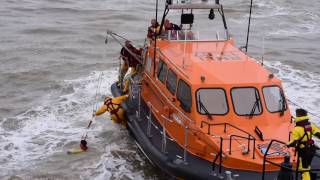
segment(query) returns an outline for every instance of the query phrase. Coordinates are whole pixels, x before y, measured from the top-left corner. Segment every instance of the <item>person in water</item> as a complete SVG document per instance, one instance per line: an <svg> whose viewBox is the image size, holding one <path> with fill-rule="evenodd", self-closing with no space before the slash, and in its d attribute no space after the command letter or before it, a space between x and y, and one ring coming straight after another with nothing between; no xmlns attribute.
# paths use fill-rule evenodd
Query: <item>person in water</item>
<svg viewBox="0 0 320 180"><path fill-rule="evenodd" d="M80 147L78 148L73 148L68 150L67 153L68 154L76 154L80 153L85 152L88 150L87 141L83 139L80 141Z"/></svg>
<svg viewBox="0 0 320 180"><path fill-rule="evenodd" d="M287 143L288 147L293 147L297 149L299 160L299 170L302 171L307 171L302 173L302 180L311 180L310 172L312 160L316 151L317 148L312 137L313 136L317 136L315 137L320 138L320 131L318 127L314 124L309 122L308 112L306 110L302 109L296 109L296 115L295 122L296 124L291 134L291 140L288 144Z"/></svg>
<svg viewBox="0 0 320 180"><path fill-rule="evenodd" d="M120 96L112 98L108 96L106 96L104 100L104 104L94 113L94 116L98 116L108 111L109 112L111 116L111 120L115 123L121 124L123 127L127 128L127 123L124 110L123 109L120 104L128 98L128 95L123 95L125 96ZM88 149L87 141L84 139L83 138L80 142L80 147L78 148L74 148L67 151L68 154L76 154L84 152L86 152Z"/></svg>
<svg viewBox="0 0 320 180"><path fill-rule="evenodd" d="M159 33L160 27L159 23L155 20L157 19L152 19L151 22L151 26L148 27L148 31L147 35L148 39L154 39L155 33Z"/></svg>
<svg viewBox="0 0 320 180"><path fill-rule="evenodd" d="M121 106L121 103L125 101L128 97L128 95L122 95L124 96L120 96L112 98L108 96L106 96L104 100L104 104L95 112L95 116L97 116L101 115L106 112L109 112L111 116L111 120L115 123L120 124L124 127L127 127L127 123L124 110L123 109Z"/></svg>
<svg viewBox="0 0 320 180"><path fill-rule="evenodd" d="M121 57L124 62L122 65L121 69L120 76L118 83L118 88L123 81L124 77L126 74L129 68L131 68L131 71L129 76L133 77L136 73L137 65L141 64L140 63L138 59L141 59L142 49L138 49L133 46L130 41L125 41L125 47L122 48L120 54ZM122 91L125 95L128 91L129 87L129 80L126 80L125 83L124 87L122 90Z"/></svg>

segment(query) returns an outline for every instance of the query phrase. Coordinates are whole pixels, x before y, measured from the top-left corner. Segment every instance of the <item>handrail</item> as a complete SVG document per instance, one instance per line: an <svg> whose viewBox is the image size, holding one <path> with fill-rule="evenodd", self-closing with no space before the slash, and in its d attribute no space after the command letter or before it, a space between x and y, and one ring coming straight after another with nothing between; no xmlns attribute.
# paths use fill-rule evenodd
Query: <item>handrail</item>
<svg viewBox="0 0 320 180"><path fill-rule="evenodd" d="M215 171L215 165L218 158L219 158L219 172L221 175L222 169L222 161L223 145L223 139L224 138L220 137L220 150L218 154L217 156L216 154L216 156L212 163L212 170Z"/></svg>
<svg viewBox="0 0 320 180"><path fill-rule="evenodd" d="M285 169L291 172L295 172L295 179L298 180L298 174L300 173L313 171L311 172L320 172L320 169L315 169L303 170L299 170L299 166L300 160L299 153L298 153L296 165L296 169L294 170L291 168L289 168L280 164L275 163L270 160L267 160L267 156L272 154L268 154L268 152L270 149L272 145L272 143L276 142L284 145L288 145L286 143L275 139L272 139L269 144L264 154L263 161L263 165L262 180L266 179L265 178L265 176L266 162L267 162L275 166L279 167L283 169ZM297 147L299 147L301 143L298 143ZM320 156L316 156L314 157L320 158Z"/></svg>
<svg viewBox="0 0 320 180"><path fill-rule="evenodd" d="M235 126L231 124L226 122L227 123L209 123L205 121L201 121L200 127L202 128L204 123L205 124L208 126L208 134L210 133L211 127L211 126L215 126L224 125L224 131L226 134L227 126L227 125L232 127L248 135L249 136L253 137L254 138L254 136L253 136L248 132L246 132L246 131Z"/></svg>
<svg viewBox="0 0 320 180"><path fill-rule="evenodd" d="M253 141L253 146L252 159L255 159L255 150L256 138L249 133L244 130L237 127L229 123L214 123L214 124L206 122L207 121L202 121L200 125L201 129L204 125L204 124L208 126L208 129L207 134L211 135L211 126L218 126L223 125L224 127L224 133L226 133L227 129L227 125L232 127L248 135L248 137L245 137L237 135L234 134L230 135L229 144L229 153L231 156L232 141L234 136L235 137L241 138L243 139L247 139L248 141L248 153L250 150L250 142ZM227 138L224 139L227 140Z"/></svg>
<svg viewBox="0 0 320 180"><path fill-rule="evenodd" d="M223 141L224 141L223 137L210 135L211 137L220 139L220 146L219 151L212 163L213 163L212 166L213 172L215 168L215 164L218 158L219 158L219 173L223 172L222 171L222 167L223 149ZM158 110L152 105L150 101L148 101L147 104L150 110L149 109L148 121L147 130L147 134L150 138L151 136L151 123L154 127L155 126L152 122L151 116L151 112L154 112L159 113L159 110ZM188 127L189 126L184 126L185 132L185 143L183 147L184 151L184 152L183 158L186 163L187 152L188 150L188 130L199 132L205 134L204 132L193 129ZM167 127L163 126L162 138L162 147L161 149L165 154L166 150L166 139L168 138L166 135L166 128ZM165 119L165 121L173 122L172 120L166 117L162 114L160 116ZM160 131L158 128L157 129Z"/></svg>
<svg viewBox="0 0 320 180"><path fill-rule="evenodd" d="M253 142L253 152L252 159L255 159L255 148L256 140L253 136L253 138L250 137L252 136L246 137L232 134L231 136L230 134L229 145L229 153L231 156L232 148L232 142L233 138L231 137L236 137L246 139L248 140L248 154L250 150L250 143L252 139Z"/></svg>

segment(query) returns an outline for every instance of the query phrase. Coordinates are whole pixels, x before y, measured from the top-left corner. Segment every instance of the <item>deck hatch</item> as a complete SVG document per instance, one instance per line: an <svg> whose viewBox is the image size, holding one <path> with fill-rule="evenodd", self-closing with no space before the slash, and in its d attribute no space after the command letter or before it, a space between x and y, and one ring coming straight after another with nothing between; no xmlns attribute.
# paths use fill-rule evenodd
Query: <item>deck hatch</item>
<svg viewBox="0 0 320 180"><path fill-rule="evenodd" d="M193 55L201 60L206 61L213 61L230 60L241 60L241 55L236 51L224 52L220 53L216 52L199 52L201 51L193 53L195 54Z"/></svg>

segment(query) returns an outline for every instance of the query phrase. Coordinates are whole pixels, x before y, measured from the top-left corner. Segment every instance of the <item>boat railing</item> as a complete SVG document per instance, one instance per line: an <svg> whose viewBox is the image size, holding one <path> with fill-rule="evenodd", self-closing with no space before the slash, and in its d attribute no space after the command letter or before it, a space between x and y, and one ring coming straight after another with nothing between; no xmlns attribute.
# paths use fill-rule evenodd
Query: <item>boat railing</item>
<svg viewBox="0 0 320 180"><path fill-rule="evenodd" d="M197 41L201 42L206 41L216 41L214 42L221 41L225 41L227 40L227 36L228 35L224 34L224 38L221 39L221 37L219 31L216 31L215 36L213 36L214 34L214 32L201 32L197 30L188 29L184 29L182 30L164 30L160 36L159 37L166 40L173 41L193 42L197 42Z"/></svg>
<svg viewBox="0 0 320 180"><path fill-rule="evenodd" d="M207 126L207 134L210 135L211 135L211 127L218 126L224 126L224 128L223 132L226 133L227 133L227 127L229 126L247 135L247 137L234 134L231 134L229 138L224 138L224 140L229 140L229 155L233 154L232 153L232 141L235 140L243 139L248 141L247 144L246 151L243 152L245 153L249 153L250 151L251 141L253 141L252 154L252 159L255 159L255 150L256 138L249 133L242 129L229 123L209 123L205 121L202 121L200 125L201 129L202 128L205 126ZM238 139L235 139L236 138Z"/></svg>
<svg viewBox="0 0 320 180"><path fill-rule="evenodd" d="M176 142L176 140L167 135L167 124L174 122L173 120L160 113L160 111L150 102L146 102L149 109L147 113L147 131L146 133L148 137L152 137L152 129L158 130L162 136L161 141L161 152L167 153L167 140L174 142ZM188 134L190 134L190 131L199 133L206 134L200 130L190 128L190 123L194 124L196 122L191 119L178 109L167 96L166 97L151 77L146 73L144 73L153 85L158 91L168 104L170 104L172 108L176 111L176 115L178 115L182 120L181 124L179 124L183 127L184 135L184 141L182 145L183 147L183 157L181 157L184 163L187 163L188 152L189 146ZM141 82L133 79L135 78L130 77L129 79L131 84L129 87L130 88L129 93L129 101L138 101L138 109L136 112L136 116L139 122L142 120L141 115L142 115L141 110L142 101L141 98ZM215 157L212 162L212 166L213 172L215 169L215 165L218 164L219 166L219 173L223 172L222 171L222 159L224 156L223 149L223 145L224 139L220 136L209 134L213 138L218 138L220 141L219 148ZM153 122L152 114L158 114L163 120L162 127L158 127L156 123ZM217 163L218 159L220 161Z"/></svg>
<svg viewBox="0 0 320 180"><path fill-rule="evenodd" d="M273 162L270 158L270 160L267 158L273 155L273 153L268 153L271 148L273 143L278 143L284 145L282 146L286 146L288 145L284 142L274 139L272 139L268 145L263 157L263 159L262 180L265 180L266 178L265 171L266 173L266 163L268 163L281 168L281 169L286 170L286 171L291 173L295 173L295 178L293 179L298 180L299 178L299 174L305 172L315 173L316 172L320 173L320 169L319 168L315 169L310 168L309 170L299 170L300 158L299 153L297 153L298 155L296 156L295 154L296 159L295 163L296 161L295 167L291 166L285 166L284 164L280 164ZM316 154L315 155L314 157L320 159L320 156ZM300 147L301 143L300 141L297 146L298 147ZM289 152L288 155L290 155Z"/></svg>
<svg viewBox="0 0 320 180"><path fill-rule="evenodd" d="M181 41L194 41L199 40L199 31L187 30L165 30L160 36L160 38L168 40Z"/></svg>
<svg viewBox="0 0 320 180"><path fill-rule="evenodd" d="M152 136L151 131L151 124L154 128L154 129L158 130L162 136L161 141L161 152L164 153L168 153L167 150L167 140L169 140L173 142L178 142L176 140L167 136L167 124L168 122L173 123L174 121L162 114L159 116L163 119L162 128L162 129L157 126L152 120L152 113L159 113L159 110L156 109L151 103L152 102L147 102L147 104L149 108L149 112L147 118L148 122L147 127L147 136L150 137ZM182 146L183 148L183 156L182 158L184 163L188 163L187 159L189 146L188 136L189 132L193 132L205 134L204 132L194 129L193 129L186 125L182 124L182 125L184 129L184 141ZM217 138L220 140L218 153L213 155L215 156L215 157L212 162L212 170L215 171L217 160L219 160L218 164L219 166L219 173L222 173L222 158L224 157L223 152L223 143L224 139L220 136L214 135L209 135L213 138Z"/></svg>
<svg viewBox="0 0 320 180"><path fill-rule="evenodd" d="M171 1L171 3L167 5L169 9L179 9L177 10L184 9L221 9L221 5L216 3L216 1L212 0L201 1L187 0L173 0L175 1Z"/></svg>

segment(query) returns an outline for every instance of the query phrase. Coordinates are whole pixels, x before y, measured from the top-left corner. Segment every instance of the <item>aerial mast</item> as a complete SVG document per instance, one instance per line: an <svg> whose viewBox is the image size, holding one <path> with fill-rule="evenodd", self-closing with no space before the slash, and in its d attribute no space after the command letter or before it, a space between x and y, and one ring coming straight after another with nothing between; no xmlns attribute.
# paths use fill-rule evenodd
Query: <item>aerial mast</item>
<svg viewBox="0 0 320 180"><path fill-rule="evenodd" d="M154 38L154 51L153 66L153 76L155 76L155 68L156 56L156 52L157 38L157 28L155 29ZM156 23L158 23L158 0L156 0L156 15L155 20L156 18Z"/></svg>
<svg viewBox="0 0 320 180"><path fill-rule="evenodd" d="M249 35L250 31L251 20L252 8L253 0L251 0L250 7L249 19L248 23L247 36L245 48L246 50L246 54L248 50L248 48Z"/></svg>

